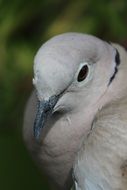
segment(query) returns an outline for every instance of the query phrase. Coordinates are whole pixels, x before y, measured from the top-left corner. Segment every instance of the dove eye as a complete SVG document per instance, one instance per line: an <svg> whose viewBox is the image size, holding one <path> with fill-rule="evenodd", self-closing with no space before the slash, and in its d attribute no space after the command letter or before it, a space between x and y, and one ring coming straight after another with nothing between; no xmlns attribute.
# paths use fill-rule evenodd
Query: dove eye
<svg viewBox="0 0 127 190"><path fill-rule="evenodd" d="M88 65L83 65L79 72L77 79L78 82L80 82L86 79L87 75L88 75L88 71L89 71Z"/></svg>

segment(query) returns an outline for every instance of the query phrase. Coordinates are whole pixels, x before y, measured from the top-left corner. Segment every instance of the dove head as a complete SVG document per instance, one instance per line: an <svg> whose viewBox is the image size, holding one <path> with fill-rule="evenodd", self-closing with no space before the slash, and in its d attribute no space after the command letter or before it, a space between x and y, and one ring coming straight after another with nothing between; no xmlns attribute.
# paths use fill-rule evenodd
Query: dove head
<svg viewBox="0 0 127 190"><path fill-rule="evenodd" d="M64 34L53 38L43 45L38 52L35 58L34 71L34 77L33 82L36 88L38 97L39 103L38 109L45 109L50 112L55 113L55 112L59 113L76 112L88 110L94 105L99 106L98 102L103 96L113 79L113 77L116 67L115 56L116 58L118 51L106 42L100 40L92 36L88 35L79 34L73 33L68 34ZM39 116L40 110L39 111L35 129L35 136L39 137L41 130L43 124L44 126L42 119L41 122ZM42 115L46 116L42 111ZM45 118L41 117L45 120ZM37 127L40 125L38 129ZM40 124L38 122L40 121Z"/></svg>
<svg viewBox="0 0 127 190"><path fill-rule="evenodd" d="M40 48L35 58L34 69L34 76L33 83L36 89L38 100L38 108L34 126L34 132L35 140L40 143L41 149L39 156L40 162L42 162L45 169L49 175L60 187L64 186L66 190L65 184L70 177L70 173L75 155L85 135L87 135L91 127L94 118L99 109L112 100L112 96L108 91L113 93L113 82L115 86L115 80L120 62L119 54L116 48L104 41L90 35L74 33L68 33L59 35L51 39ZM115 94L117 90L115 89Z"/></svg>

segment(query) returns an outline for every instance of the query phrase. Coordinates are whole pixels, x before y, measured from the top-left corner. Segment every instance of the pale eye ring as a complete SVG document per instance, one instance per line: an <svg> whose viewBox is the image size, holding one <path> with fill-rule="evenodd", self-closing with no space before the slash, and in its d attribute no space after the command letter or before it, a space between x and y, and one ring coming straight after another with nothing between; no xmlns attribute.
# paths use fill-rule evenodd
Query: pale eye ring
<svg viewBox="0 0 127 190"><path fill-rule="evenodd" d="M83 65L79 72L77 79L78 82L81 82L86 79L88 75L89 69L88 65Z"/></svg>

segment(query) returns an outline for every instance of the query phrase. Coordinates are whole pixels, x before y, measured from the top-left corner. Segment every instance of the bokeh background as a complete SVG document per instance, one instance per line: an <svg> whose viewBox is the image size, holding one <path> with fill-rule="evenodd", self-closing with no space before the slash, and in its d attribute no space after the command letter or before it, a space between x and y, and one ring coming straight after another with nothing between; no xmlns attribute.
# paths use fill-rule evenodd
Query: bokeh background
<svg viewBox="0 0 127 190"><path fill-rule="evenodd" d="M27 99L31 92L32 88L32 79L33 71L32 71L34 55L41 44L51 37L60 33L68 32L72 31L93 34L105 40L116 42L121 44L127 46L127 0L33 0L29 1L23 0L0 0L0 190L29 190L27 189L36 190L34 189L43 190L48 190L49 186L46 178L41 176L40 172L35 165L27 151L24 145L22 137L22 132L23 112Z"/></svg>

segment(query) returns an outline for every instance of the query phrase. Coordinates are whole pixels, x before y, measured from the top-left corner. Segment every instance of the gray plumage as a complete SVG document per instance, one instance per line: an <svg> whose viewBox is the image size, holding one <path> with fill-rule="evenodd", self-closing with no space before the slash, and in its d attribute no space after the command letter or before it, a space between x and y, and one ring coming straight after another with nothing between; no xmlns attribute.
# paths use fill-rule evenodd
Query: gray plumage
<svg viewBox="0 0 127 190"><path fill-rule="evenodd" d="M126 161L127 157L127 151L126 147L127 139L126 131L127 119L127 103L126 99L127 91L126 75L127 65L127 60L126 51L121 46L114 44L110 44L90 35L74 33L68 33L54 37L43 45L38 52L35 58L34 69L34 76L33 83L36 89L37 98L34 91L30 98L26 109L24 123L24 138L27 146L33 157L37 162L40 168L45 171L51 180L55 183L57 188L63 190L70 189L74 181L75 189L88 190L125 190L127 187ZM59 97L56 99L51 102L51 97ZM37 101L39 106L37 107ZM36 112L38 113L36 117Z"/></svg>

